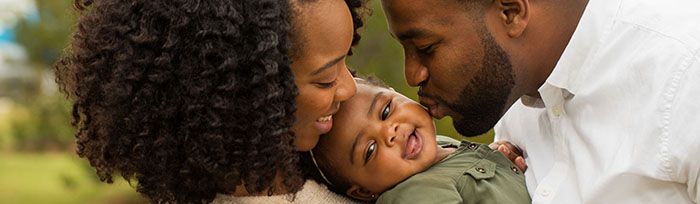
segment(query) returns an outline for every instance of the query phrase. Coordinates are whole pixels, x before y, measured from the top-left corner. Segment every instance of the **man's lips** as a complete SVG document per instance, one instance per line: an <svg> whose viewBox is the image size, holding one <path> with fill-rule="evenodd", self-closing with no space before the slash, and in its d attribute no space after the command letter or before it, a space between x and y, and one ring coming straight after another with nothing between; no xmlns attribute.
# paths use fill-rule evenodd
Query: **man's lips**
<svg viewBox="0 0 700 204"><path fill-rule="evenodd" d="M441 115L438 108L439 106L439 104L435 103L428 99L424 98L420 98L420 103L426 107L431 116L435 118L440 119L444 117L444 115Z"/></svg>

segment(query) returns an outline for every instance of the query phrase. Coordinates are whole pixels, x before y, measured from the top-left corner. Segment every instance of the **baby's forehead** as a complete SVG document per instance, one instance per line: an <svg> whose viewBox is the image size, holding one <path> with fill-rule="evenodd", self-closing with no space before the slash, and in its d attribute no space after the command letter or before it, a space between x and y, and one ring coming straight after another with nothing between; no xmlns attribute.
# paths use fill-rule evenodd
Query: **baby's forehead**
<svg viewBox="0 0 700 204"><path fill-rule="evenodd" d="M362 83L357 83L357 93L360 94L370 94L374 93L375 94L378 92L389 92L396 93L392 88L384 87L379 86L377 85Z"/></svg>
<svg viewBox="0 0 700 204"><path fill-rule="evenodd" d="M373 85L363 84L357 83L357 91L355 95L351 98L341 104L341 109L343 105L344 106L356 106L360 105L365 106L369 106L374 97L381 95L386 96L390 96L394 94L399 94L394 91L386 88Z"/></svg>

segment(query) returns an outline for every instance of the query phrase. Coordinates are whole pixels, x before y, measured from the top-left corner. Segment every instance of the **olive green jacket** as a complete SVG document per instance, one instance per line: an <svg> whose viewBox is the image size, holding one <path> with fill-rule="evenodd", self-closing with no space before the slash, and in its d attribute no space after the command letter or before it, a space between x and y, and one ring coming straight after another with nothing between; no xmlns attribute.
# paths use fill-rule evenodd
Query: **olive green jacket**
<svg viewBox="0 0 700 204"><path fill-rule="evenodd" d="M532 203L525 184L525 177L519 169L497 150L492 150L488 146L463 140L461 143L448 137L438 136L438 145L444 146L448 145L458 145L458 149L430 168L407 179L393 188L383 193L376 202L380 204L389 203L415 203L424 204L428 203L451 204L459 203L500 204Z"/></svg>

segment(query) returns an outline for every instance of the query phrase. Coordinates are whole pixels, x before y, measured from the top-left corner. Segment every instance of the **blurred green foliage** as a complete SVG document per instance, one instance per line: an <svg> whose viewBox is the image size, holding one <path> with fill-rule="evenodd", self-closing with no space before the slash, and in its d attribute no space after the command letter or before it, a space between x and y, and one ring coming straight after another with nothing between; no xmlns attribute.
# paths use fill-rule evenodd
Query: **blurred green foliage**
<svg viewBox="0 0 700 204"><path fill-rule="evenodd" d="M20 105L16 105L8 114L14 116L8 120L10 124L7 133L13 137L7 140L13 142L12 148L14 151L31 152L54 150L67 150L72 151L73 141L73 129L70 125L70 117L68 111L69 107L68 102L60 95L55 93L46 95L39 95L33 96L34 100L30 100Z"/></svg>
<svg viewBox="0 0 700 204"><path fill-rule="evenodd" d="M30 62L40 64L39 67L46 68L50 68L66 46L71 35L76 17L72 11L72 1L68 0L35 0L39 14L37 16L29 15L31 18L26 18L18 23L16 30L17 34L17 42L26 49Z"/></svg>
<svg viewBox="0 0 700 204"><path fill-rule="evenodd" d="M52 66L68 42L75 19L72 15L71 8L71 1L36 0L38 14L28 14L16 24L17 42L25 49L28 59L24 66L13 67L17 69L28 69L29 77L3 82L1 86L10 88L0 88L14 102L7 105L9 110L0 125L4 130L0 132L0 150L7 151L23 151L72 150L73 142L73 129L70 125L69 104L57 90L57 86L54 82Z"/></svg>
<svg viewBox="0 0 700 204"><path fill-rule="evenodd" d="M1 203L11 203L15 204L30 203L72 204L79 203L109 203L116 204L147 203L146 199L137 194L124 180L116 178L114 185L99 182L92 168L85 168L84 161L69 153L29 154L0 154L0 193Z"/></svg>
<svg viewBox="0 0 700 204"><path fill-rule="evenodd" d="M74 131L70 124L69 103L58 91L54 80L52 66L68 42L75 20L71 11L71 0L36 0L39 16L30 14L18 23L15 28L18 43L25 49L27 57L26 62L15 62L10 69L24 69L22 77L8 78L0 82L0 193L1 203L113 203L117 204L148 203L145 199L138 195L130 185L121 179L116 179L113 185L100 182L94 170L85 159L78 158L74 153Z"/></svg>

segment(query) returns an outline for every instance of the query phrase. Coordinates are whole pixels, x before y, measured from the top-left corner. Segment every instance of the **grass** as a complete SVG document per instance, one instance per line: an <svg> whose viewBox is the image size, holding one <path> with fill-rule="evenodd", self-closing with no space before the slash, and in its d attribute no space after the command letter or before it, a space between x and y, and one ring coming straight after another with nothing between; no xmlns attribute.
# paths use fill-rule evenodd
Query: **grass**
<svg viewBox="0 0 700 204"><path fill-rule="evenodd" d="M99 181L93 169L87 165L87 161L68 153L45 153L37 154L15 153L2 153L0 157L0 197L3 203L27 204L32 203L75 204L87 203L111 203L115 204L128 203L145 203L146 201L140 196L135 191L128 183L120 179L110 185Z"/></svg>

